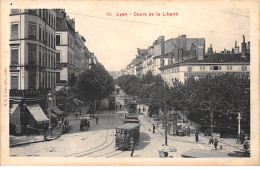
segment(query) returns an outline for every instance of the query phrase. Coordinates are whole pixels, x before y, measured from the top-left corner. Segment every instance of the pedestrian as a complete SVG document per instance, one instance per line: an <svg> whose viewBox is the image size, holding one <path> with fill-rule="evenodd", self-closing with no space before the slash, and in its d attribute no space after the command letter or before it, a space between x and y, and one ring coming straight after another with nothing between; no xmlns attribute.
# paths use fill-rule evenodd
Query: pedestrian
<svg viewBox="0 0 260 169"><path fill-rule="evenodd" d="M43 130L43 134L45 142L47 139L46 130Z"/></svg>
<svg viewBox="0 0 260 169"><path fill-rule="evenodd" d="M212 145L213 145L214 141L213 137L212 136L209 140L209 144Z"/></svg>
<svg viewBox="0 0 260 169"><path fill-rule="evenodd" d="M145 107L143 105L143 113L145 111Z"/></svg>
<svg viewBox="0 0 260 169"><path fill-rule="evenodd" d="M79 109L79 115L81 115L81 109Z"/></svg>
<svg viewBox="0 0 260 169"><path fill-rule="evenodd" d="M58 127L56 128L60 128L61 126L61 120L59 118L58 123Z"/></svg>
<svg viewBox="0 0 260 169"><path fill-rule="evenodd" d="M217 138L214 139L214 144L215 150L217 150L217 146L218 142Z"/></svg>
<svg viewBox="0 0 260 169"><path fill-rule="evenodd" d="M190 136L190 128L188 124L187 133L188 131L188 136Z"/></svg>
<svg viewBox="0 0 260 169"><path fill-rule="evenodd" d="M96 118L96 125L98 125L98 120L99 120L97 115Z"/></svg>
<svg viewBox="0 0 260 169"><path fill-rule="evenodd" d="M73 113L75 114L75 118L77 119L78 113L77 112Z"/></svg>
<svg viewBox="0 0 260 169"><path fill-rule="evenodd" d="M139 111L139 115L141 111L141 110L140 106L139 109L138 108Z"/></svg>
<svg viewBox="0 0 260 169"><path fill-rule="evenodd" d="M248 138L246 137L244 141L243 146L244 151L248 152L247 151L249 150L250 146L250 144Z"/></svg>
<svg viewBox="0 0 260 169"><path fill-rule="evenodd" d="M153 133L155 133L155 125L153 123Z"/></svg>
<svg viewBox="0 0 260 169"><path fill-rule="evenodd" d="M134 142L133 137L130 138L131 150L131 157L133 157L134 151Z"/></svg>
<svg viewBox="0 0 260 169"><path fill-rule="evenodd" d="M198 140L199 132L197 131L196 130L195 137L197 143L199 139Z"/></svg>
<svg viewBox="0 0 260 169"><path fill-rule="evenodd" d="M121 110L122 106L120 103L120 108Z"/></svg>
<svg viewBox="0 0 260 169"><path fill-rule="evenodd" d="M30 125L27 125L26 128L26 137L29 137L30 135Z"/></svg>

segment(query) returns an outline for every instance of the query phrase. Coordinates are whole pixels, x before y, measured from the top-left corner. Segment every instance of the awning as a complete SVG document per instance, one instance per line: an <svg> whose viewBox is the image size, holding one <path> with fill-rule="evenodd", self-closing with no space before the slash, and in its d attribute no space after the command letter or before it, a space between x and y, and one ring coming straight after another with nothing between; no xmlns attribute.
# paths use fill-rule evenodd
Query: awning
<svg viewBox="0 0 260 169"><path fill-rule="evenodd" d="M41 108L39 104L36 104L32 105L27 105L27 107L31 114L37 122L44 122L49 121L49 120Z"/></svg>
<svg viewBox="0 0 260 169"><path fill-rule="evenodd" d="M11 108L9 110L9 114L12 115L15 111L17 108L19 104L13 104Z"/></svg>
<svg viewBox="0 0 260 169"><path fill-rule="evenodd" d="M55 90L58 92L59 91L65 87L63 86L56 86Z"/></svg>
<svg viewBox="0 0 260 169"><path fill-rule="evenodd" d="M57 118L57 115L53 113L50 113L50 115L56 118Z"/></svg>
<svg viewBox="0 0 260 169"><path fill-rule="evenodd" d="M54 113L58 115L63 115L61 114L65 113L58 108L57 107L53 108Z"/></svg>

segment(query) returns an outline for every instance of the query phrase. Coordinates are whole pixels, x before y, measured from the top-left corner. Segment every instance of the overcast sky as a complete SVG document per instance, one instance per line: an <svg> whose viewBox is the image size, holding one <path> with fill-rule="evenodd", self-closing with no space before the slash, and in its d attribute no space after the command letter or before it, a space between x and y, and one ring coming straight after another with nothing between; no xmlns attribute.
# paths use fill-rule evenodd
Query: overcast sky
<svg viewBox="0 0 260 169"><path fill-rule="evenodd" d="M165 2L114 2L99 2L95 3L85 2L84 4L64 9L71 18L75 18L77 31L86 38L86 45L91 52L94 52L98 59L105 67L108 71L117 71L126 67L137 54L137 48L146 48L151 45L159 36L164 35L166 40L172 38L185 34L189 38L205 38L206 42L206 49L212 44L213 50L219 52L225 48L229 50L233 47L236 39L240 47L242 40L242 35L246 35L246 41L249 41L248 37L250 33L249 24L250 11L245 9L219 8L213 5L206 7L196 4L190 4L189 7L184 4L180 4ZM167 12L178 13L178 16L134 16L134 12L141 13L145 13L149 14L149 12L158 13ZM127 13L128 16L116 16L117 13ZM106 16L106 12L110 12L113 16Z"/></svg>

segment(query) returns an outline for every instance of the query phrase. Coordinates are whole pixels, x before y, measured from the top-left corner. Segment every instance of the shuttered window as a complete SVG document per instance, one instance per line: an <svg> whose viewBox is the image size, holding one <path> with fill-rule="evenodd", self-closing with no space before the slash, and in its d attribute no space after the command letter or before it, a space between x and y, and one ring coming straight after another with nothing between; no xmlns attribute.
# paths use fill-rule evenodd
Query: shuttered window
<svg viewBox="0 0 260 169"><path fill-rule="evenodd" d="M11 89L18 89L18 76L11 76Z"/></svg>
<svg viewBox="0 0 260 169"><path fill-rule="evenodd" d="M11 49L11 65L17 65L18 63L18 49Z"/></svg>
<svg viewBox="0 0 260 169"><path fill-rule="evenodd" d="M18 39L18 24L12 24L11 27L11 39Z"/></svg>

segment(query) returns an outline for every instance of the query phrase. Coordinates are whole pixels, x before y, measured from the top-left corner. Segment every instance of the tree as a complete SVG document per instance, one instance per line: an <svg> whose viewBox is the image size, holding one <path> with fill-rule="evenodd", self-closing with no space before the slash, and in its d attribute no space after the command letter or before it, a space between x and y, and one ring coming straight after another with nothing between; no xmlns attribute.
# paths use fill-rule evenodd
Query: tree
<svg viewBox="0 0 260 169"><path fill-rule="evenodd" d="M100 100L110 95L114 90L114 84L113 79L106 70L103 65L99 64L95 64L97 65L93 65L90 69L88 69L81 73L76 81L76 89L78 93L81 93L81 97L82 97L91 102L93 102L96 100Z"/></svg>

